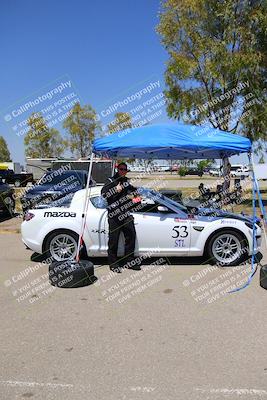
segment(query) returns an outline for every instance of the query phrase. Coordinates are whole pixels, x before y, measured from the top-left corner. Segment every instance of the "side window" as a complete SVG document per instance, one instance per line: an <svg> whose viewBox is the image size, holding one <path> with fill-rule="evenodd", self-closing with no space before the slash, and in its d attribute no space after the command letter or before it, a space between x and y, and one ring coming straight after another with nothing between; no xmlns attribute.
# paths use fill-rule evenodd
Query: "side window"
<svg viewBox="0 0 267 400"><path fill-rule="evenodd" d="M106 200L101 196L95 196L97 197L92 197L90 200L92 204L93 204L95 208L102 209L108 208L107 207L108 205Z"/></svg>

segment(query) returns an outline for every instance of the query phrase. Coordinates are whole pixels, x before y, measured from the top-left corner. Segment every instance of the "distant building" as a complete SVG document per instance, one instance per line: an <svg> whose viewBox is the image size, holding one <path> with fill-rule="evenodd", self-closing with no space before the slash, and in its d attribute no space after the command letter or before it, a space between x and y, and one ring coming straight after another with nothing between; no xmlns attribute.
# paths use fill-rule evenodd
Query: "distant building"
<svg viewBox="0 0 267 400"><path fill-rule="evenodd" d="M90 161L87 159L78 160L72 158L68 159L46 158L26 158L26 171L33 174L35 180L39 180L46 171L59 169L62 166L64 166L71 170L89 170ZM92 178L99 184L104 183L108 177L112 174L112 160L93 158Z"/></svg>

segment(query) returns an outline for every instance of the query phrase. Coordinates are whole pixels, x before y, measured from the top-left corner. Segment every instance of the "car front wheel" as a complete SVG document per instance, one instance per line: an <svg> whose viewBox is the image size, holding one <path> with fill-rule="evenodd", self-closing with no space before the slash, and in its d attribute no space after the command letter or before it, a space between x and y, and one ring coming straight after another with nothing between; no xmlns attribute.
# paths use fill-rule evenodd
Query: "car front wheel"
<svg viewBox="0 0 267 400"><path fill-rule="evenodd" d="M21 185L21 184L20 180L15 180L14 183L15 188L16 187L20 187Z"/></svg>
<svg viewBox="0 0 267 400"><path fill-rule="evenodd" d="M233 230L224 230L214 235L209 242L207 248L207 252L209 257L209 261L216 264L224 266L232 266L240 264L245 258L247 254L247 243L243 236L239 233Z"/></svg>

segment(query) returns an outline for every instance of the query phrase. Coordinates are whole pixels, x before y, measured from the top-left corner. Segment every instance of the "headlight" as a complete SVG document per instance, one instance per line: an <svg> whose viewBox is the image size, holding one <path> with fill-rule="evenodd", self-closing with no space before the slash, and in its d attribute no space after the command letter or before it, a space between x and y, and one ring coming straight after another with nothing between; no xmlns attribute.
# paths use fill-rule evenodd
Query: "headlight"
<svg viewBox="0 0 267 400"><path fill-rule="evenodd" d="M261 228L262 224L261 220L258 220L256 223L258 226L259 227Z"/></svg>
<svg viewBox="0 0 267 400"><path fill-rule="evenodd" d="M245 225L249 228L253 230L253 223L247 222L245 222Z"/></svg>
<svg viewBox="0 0 267 400"><path fill-rule="evenodd" d="M245 225L251 229L253 230L253 223L251 222L245 222ZM261 227L261 221L258 221L254 224L256 225L255 227L257 231L257 227Z"/></svg>

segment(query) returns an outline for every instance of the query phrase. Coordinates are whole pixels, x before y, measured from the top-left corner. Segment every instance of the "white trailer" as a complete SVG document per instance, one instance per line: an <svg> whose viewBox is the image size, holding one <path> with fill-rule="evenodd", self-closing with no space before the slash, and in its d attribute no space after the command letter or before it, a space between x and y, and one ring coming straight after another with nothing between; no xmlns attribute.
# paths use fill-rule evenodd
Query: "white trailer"
<svg viewBox="0 0 267 400"><path fill-rule="evenodd" d="M260 164L255 164L254 167L255 177L256 175L257 180L267 180L267 163L264 163Z"/></svg>

